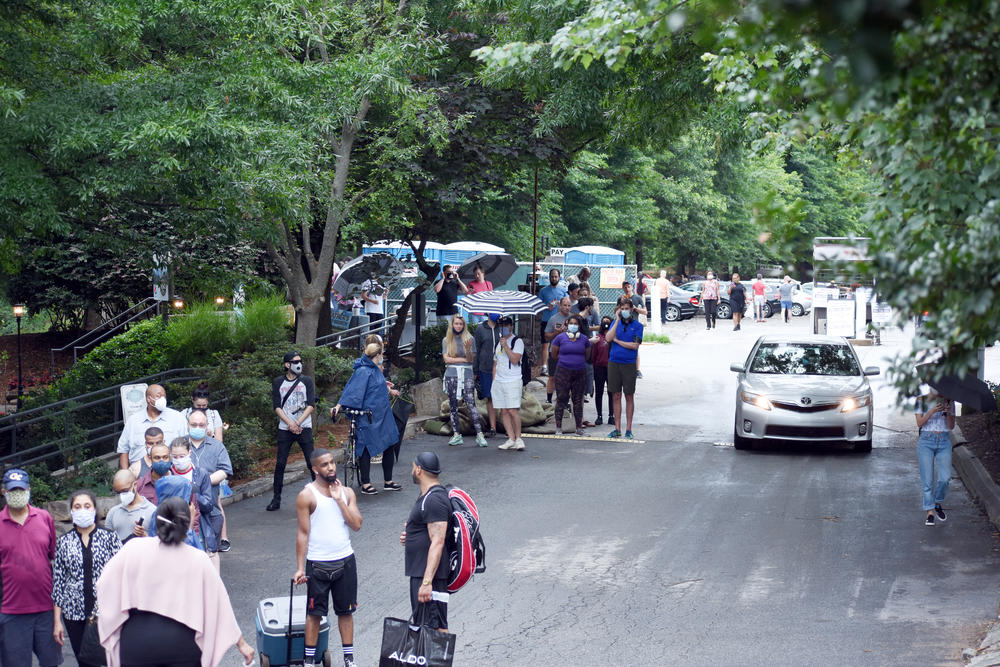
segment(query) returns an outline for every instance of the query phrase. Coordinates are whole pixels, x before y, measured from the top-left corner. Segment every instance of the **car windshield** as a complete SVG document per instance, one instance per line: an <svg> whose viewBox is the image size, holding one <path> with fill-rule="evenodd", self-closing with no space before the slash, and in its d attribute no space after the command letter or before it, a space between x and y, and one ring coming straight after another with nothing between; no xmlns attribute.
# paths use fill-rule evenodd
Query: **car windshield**
<svg viewBox="0 0 1000 667"><path fill-rule="evenodd" d="M757 350L749 369L751 373L774 374L844 376L860 375L860 370L852 352L846 345L806 343L779 343L763 343Z"/></svg>

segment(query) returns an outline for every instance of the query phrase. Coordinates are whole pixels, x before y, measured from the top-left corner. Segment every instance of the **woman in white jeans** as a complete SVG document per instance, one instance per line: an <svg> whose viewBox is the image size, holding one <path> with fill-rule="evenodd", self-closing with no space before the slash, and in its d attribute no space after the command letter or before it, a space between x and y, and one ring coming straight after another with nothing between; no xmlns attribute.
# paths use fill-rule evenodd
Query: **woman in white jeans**
<svg viewBox="0 0 1000 667"><path fill-rule="evenodd" d="M934 526L936 519L942 522L946 520L947 516L941 504L945 499L951 474L952 445L950 435L955 426L955 403L932 389L919 400L915 409L916 422L919 430L918 451L919 468L922 485L922 506L926 514L925 525Z"/></svg>

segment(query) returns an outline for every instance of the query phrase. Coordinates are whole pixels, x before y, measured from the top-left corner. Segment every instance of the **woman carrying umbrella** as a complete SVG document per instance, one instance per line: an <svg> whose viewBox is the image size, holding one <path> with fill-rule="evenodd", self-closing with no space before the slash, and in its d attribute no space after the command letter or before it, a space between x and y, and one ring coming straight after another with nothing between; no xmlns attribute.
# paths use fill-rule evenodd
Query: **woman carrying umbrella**
<svg viewBox="0 0 1000 667"><path fill-rule="evenodd" d="M399 439L399 432L391 409L389 396L400 394L397 390L388 388L385 377L380 369L382 361L382 346L374 342L366 345L364 353L353 365L354 372L346 384L339 400L331 412L334 419L342 407L371 411L371 419L358 419L356 426L356 452L358 456L362 495L374 495L378 493L370 479L371 457L385 452L382 462L384 480L384 490L399 490L403 488L392 480L395 455L387 450L395 445Z"/></svg>
<svg viewBox="0 0 1000 667"><path fill-rule="evenodd" d="M442 342L442 355L446 365L444 380L444 389L449 399L450 417L453 433L448 445L457 446L463 442L458 415L459 391L464 399L476 432L476 443L481 447L487 447L487 442L482 432L482 426L475 400L473 363L474 359L474 347L473 340L461 315L456 314L451 317L451 324Z"/></svg>
<svg viewBox="0 0 1000 667"><path fill-rule="evenodd" d="M941 504L945 499L951 474L952 445L949 432L955 428L955 413L954 402L942 395L935 388L929 388L928 392L919 400L915 409L916 422L919 430L918 449L919 472L922 484L922 508L926 512L925 525L935 526L935 517L943 523L948 518Z"/></svg>
<svg viewBox="0 0 1000 667"><path fill-rule="evenodd" d="M467 284L472 294L494 290L492 282L486 279L482 266L477 264L474 268L474 279ZM470 313L470 322L477 324L483 322L486 318L485 313Z"/></svg>

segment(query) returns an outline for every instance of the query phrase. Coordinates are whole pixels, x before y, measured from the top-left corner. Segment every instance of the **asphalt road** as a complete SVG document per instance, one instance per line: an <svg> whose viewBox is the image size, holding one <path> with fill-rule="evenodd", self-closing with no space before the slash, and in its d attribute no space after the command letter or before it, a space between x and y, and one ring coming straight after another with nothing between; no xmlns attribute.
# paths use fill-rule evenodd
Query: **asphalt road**
<svg viewBox="0 0 1000 667"><path fill-rule="evenodd" d="M377 665L382 617L410 614L398 535L417 492L409 482L409 461L422 449L437 451L444 465L443 481L465 487L478 502L488 551L488 570L451 599L451 630L458 635L457 665L956 665L963 647L974 646L987 623L996 617L1000 553L989 523L955 479L947 503L949 521L932 528L922 525L912 417L892 408L888 389L877 380L875 450L867 456L836 449L773 449L739 452L731 447L735 382L728 363L743 358L760 331L806 329L806 317L793 324L748 325L739 333L724 324L710 333L696 320L672 325L673 345L644 346L635 433L645 444L533 438L521 453L471 446L449 448L444 438L426 436L406 442L396 478L405 491L359 498L365 523L354 539L360 577L355 643L359 665ZM266 497L245 501L227 510L233 550L223 558L223 576L245 635L254 643L254 609L261 598L284 595L294 568L294 491L287 487L282 511L265 513ZM880 363L894 352L892 345L862 350L865 365ZM380 487L381 470L375 465L372 476Z"/></svg>

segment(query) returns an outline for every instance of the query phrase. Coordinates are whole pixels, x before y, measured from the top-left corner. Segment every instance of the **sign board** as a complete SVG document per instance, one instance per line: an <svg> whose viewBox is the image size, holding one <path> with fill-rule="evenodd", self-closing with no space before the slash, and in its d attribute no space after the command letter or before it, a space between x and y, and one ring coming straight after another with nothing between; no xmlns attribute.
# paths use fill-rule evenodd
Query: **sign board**
<svg viewBox="0 0 1000 667"><path fill-rule="evenodd" d="M345 330L350 327L352 316L351 312L338 309L333 309L331 312L331 324L334 329Z"/></svg>
<svg viewBox="0 0 1000 667"><path fill-rule="evenodd" d="M620 289L625 279L625 267L602 267L600 270L600 281L599 283L601 288L615 288Z"/></svg>
<svg viewBox="0 0 1000 667"><path fill-rule="evenodd" d="M133 414L140 412L146 408L145 392L148 387L147 383L139 383L137 384L121 385L120 390L123 420L126 420Z"/></svg>
<svg viewBox="0 0 1000 667"><path fill-rule="evenodd" d="M282 308L286 316L286 322L288 326L293 327L295 326L296 314L294 305L288 304Z"/></svg>
<svg viewBox="0 0 1000 667"><path fill-rule="evenodd" d="M867 316L868 300L872 291L859 288L855 292L855 332L858 337L864 336L867 331Z"/></svg>
<svg viewBox="0 0 1000 667"><path fill-rule="evenodd" d="M875 303L872 307L872 322L875 324L887 324L891 322L893 315L891 306L886 303Z"/></svg>
<svg viewBox="0 0 1000 667"><path fill-rule="evenodd" d="M159 301L169 301L169 270L165 260L154 254L153 259L152 279L153 281L153 299Z"/></svg>
<svg viewBox="0 0 1000 667"><path fill-rule="evenodd" d="M869 259L867 252L867 243L857 238L856 245L829 243L819 243L814 245L814 261L865 261Z"/></svg>
<svg viewBox="0 0 1000 667"><path fill-rule="evenodd" d="M829 300L826 305L827 311L827 334L834 336L843 336L852 339L855 335L855 301L852 299L839 299L837 300Z"/></svg>
<svg viewBox="0 0 1000 667"><path fill-rule="evenodd" d="M828 300L838 300L840 296L840 290L835 287L817 287L814 291L814 298L813 307L825 307Z"/></svg>

